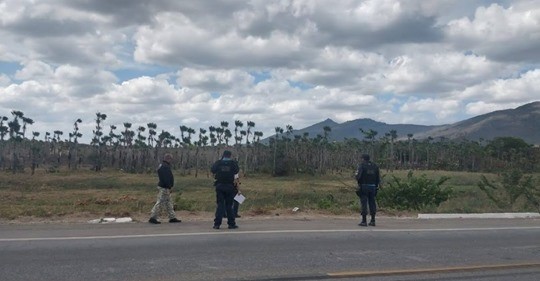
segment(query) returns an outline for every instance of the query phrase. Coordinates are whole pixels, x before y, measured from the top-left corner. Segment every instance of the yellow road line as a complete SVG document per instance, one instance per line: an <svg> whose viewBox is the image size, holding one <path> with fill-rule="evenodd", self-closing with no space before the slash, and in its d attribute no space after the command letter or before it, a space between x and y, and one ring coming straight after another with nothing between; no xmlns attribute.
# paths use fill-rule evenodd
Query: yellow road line
<svg viewBox="0 0 540 281"><path fill-rule="evenodd" d="M528 263L504 264L468 266L449 267L431 268L409 269L379 270L381 271L361 271L341 272L327 273L327 276L335 278L365 277L372 276L404 275L424 274L439 273L448 273L469 271L490 270L516 269L523 268L540 267L540 262L532 262Z"/></svg>

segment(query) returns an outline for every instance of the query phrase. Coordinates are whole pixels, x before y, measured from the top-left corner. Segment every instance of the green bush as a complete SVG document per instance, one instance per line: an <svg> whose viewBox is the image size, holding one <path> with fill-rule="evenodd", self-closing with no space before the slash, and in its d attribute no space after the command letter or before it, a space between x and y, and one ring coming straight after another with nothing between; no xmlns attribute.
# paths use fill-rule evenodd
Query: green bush
<svg viewBox="0 0 540 281"><path fill-rule="evenodd" d="M488 180L485 176L482 176L478 186L488 197L492 201L502 210L512 210L516 209L517 205L524 204L526 209L531 209L533 208L540 212L540 189L534 178L529 175L524 175L523 172L517 169L513 169L502 174L498 182ZM540 183L540 179L536 181Z"/></svg>
<svg viewBox="0 0 540 281"><path fill-rule="evenodd" d="M444 176L437 181L430 179L424 174L418 177L414 176L412 171L409 172L405 180L403 180L395 176L392 177L379 192L378 197L379 203L386 208L390 208L400 210L414 210L418 211L437 207L443 202L449 199L449 198L452 193L452 187L442 187L442 184L451 178Z"/></svg>
<svg viewBox="0 0 540 281"><path fill-rule="evenodd" d="M334 207L337 206L337 203L333 195L331 194L329 194L325 197L320 199L317 204L319 209L329 209Z"/></svg>
<svg viewBox="0 0 540 281"><path fill-rule="evenodd" d="M192 211L196 210L196 205L195 201L182 198L182 193L181 191L177 191L174 197L174 209L177 210L181 210Z"/></svg>

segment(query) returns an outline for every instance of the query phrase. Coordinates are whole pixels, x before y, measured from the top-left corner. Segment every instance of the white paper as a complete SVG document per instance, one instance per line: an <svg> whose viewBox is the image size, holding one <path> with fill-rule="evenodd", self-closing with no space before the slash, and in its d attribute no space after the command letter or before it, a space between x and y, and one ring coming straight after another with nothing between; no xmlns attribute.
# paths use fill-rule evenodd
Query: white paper
<svg viewBox="0 0 540 281"><path fill-rule="evenodd" d="M246 198L241 194L237 194L234 198L234 200L238 202L240 204L242 204L245 200Z"/></svg>

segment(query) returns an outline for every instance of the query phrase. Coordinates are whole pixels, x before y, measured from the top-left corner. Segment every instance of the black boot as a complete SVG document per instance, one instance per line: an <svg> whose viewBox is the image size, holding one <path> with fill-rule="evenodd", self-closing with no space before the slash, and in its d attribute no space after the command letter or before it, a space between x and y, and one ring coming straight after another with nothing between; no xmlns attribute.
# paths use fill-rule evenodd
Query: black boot
<svg viewBox="0 0 540 281"><path fill-rule="evenodd" d="M372 215L371 218L369 225L371 226L375 226L376 225L375 222L375 215Z"/></svg>
<svg viewBox="0 0 540 281"><path fill-rule="evenodd" d="M360 226L367 226L367 219L365 215L362 215L362 220L359 225Z"/></svg>

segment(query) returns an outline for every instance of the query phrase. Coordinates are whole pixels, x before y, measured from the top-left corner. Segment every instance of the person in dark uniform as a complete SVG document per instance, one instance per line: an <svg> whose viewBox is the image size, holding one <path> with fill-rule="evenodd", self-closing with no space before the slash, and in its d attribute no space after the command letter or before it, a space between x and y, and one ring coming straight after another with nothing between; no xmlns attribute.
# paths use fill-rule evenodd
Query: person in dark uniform
<svg viewBox="0 0 540 281"><path fill-rule="evenodd" d="M215 182L214 184L216 193L216 209L213 229L219 229L222 223L223 217L225 214L234 214L233 207L234 196L237 194L234 186L235 176L239 171L239 167L236 161L233 160L231 151L225 150L221 159L217 161L212 165L211 170L212 174L214 174ZM234 215L227 216L228 229L235 229L239 227L236 224Z"/></svg>
<svg viewBox="0 0 540 281"><path fill-rule="evenodd" d="M368 204L371 217L369 224L371 226L375 226L376 207L376 196L380 183L380 174L378 166L374 163L370 161L370 156L367 154L362 154L362 162L359 166L356 173L356 179L358 183L358 188L356 192L360 198L361 210L361 219L360 226L367 226Z"/></svg>
<svg viewBox="0 0 540 281"><path fill-rule="evenodd" d="M154 206L151 211L151 215L148 223L157 224L162 223L157 219L162 208L166 209L170 224L171 223L178 223L182 220L177 219L174 211L173 204L171 200L171 192L174 185L174 178L173 174L171 170L172 154L165 154L162 162L157 170L158 177L159 181L157 187L159 191L156 202Z"/></svg>

